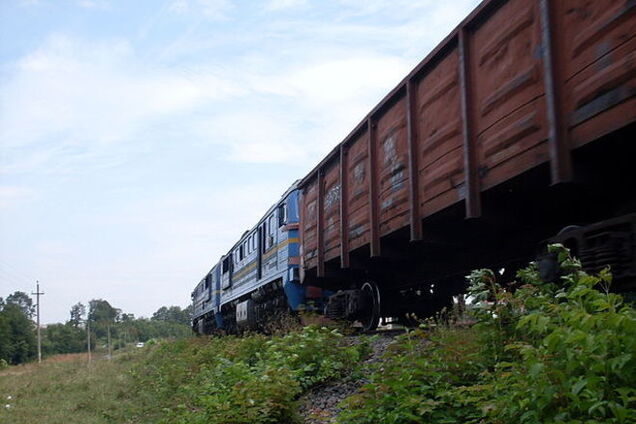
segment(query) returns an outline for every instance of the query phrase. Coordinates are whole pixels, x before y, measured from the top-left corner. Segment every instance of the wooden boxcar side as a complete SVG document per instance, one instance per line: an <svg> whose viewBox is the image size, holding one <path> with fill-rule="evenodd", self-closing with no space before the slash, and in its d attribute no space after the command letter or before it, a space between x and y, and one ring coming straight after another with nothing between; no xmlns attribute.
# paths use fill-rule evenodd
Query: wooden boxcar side
<svg viewBox="0 0 636 424"><path fill-rule="evenodd" d="M325 277L327 263L334 263L342 269L350 268L352 252L361 252L368 257L382 257L385 246L391 248L390 235L407 230L410 242L427 239L427 220L441 211L463 203L464 218L482 217L483 194L539 166L548 166L551 185L572 181L573 176L572 155L576 149L636 122L636 3L631 0L598 0L591 2L572 0L489 0L483 2L394 89L361 122L299 185L302 190L301 209L302 264L307 279Z"/></svg>

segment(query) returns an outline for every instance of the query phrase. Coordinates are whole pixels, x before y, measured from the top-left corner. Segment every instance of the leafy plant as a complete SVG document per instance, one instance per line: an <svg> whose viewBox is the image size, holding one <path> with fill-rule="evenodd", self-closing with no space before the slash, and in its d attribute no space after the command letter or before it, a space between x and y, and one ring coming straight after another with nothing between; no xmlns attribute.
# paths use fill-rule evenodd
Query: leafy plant
<svg viewBox="0 0 636 424"><path fill-rule="evenodd" d="M542 282L537 264L533 263L518 272L518 281L504 286L497 281L496 274L489 270L476 270L468 276L472 310L478 324L470 329L448 327L439 322L428 335L419 331L409 333L398 341L381 366L372 376L370 384L344 402L347 409L339 418L341 424L384 423L388 424L443 423L572 423L636 423L636 313L632 306L624 304L620 296L609 292L612 277L608 269L597 275L590 275L582 271L580 263L562 245L550 245L549 252L557 259L560 281Z"/></svg>
<svg viewBox="0 0 636 424"><path fill-rule="evenodd" d="M489 416L496 422L543 423L551 422L586 423L590 422L623 423L636 421L636 319L634 308L623 304L621 296L608 292L612 276L607 268L595 276L583 272L579 261L571 257L562 245L551 245L549 251L557 254L562 276L558 284L545 284L538 279L537 265L533 264L519 273L519 277L527 283L514 294L510 307L514 314L514 319L506 325L506 331L514 335L514 340L502 347L515 360L497 363L497 372L493 381L495 405ZM503 320L492 307L489 320L482 320L488 325Z"/></svg>
<svg viewBox="0 0 636 424"><path fill-rule="evenodd" d="M302 392L312 386L348 373L364 354L364 346L348 346L342 343L342 336L339 332L322 327L310 326L299 332L273 337L254 335L241 338L225 337L207 340L201 339L164 344L158 347L145 362L134 372L140 394L146 393L151 401L147 406L147 412L160 411L156 421L173 424L197 423L228 424L286 423L295 421L296 399Z"/></svg>

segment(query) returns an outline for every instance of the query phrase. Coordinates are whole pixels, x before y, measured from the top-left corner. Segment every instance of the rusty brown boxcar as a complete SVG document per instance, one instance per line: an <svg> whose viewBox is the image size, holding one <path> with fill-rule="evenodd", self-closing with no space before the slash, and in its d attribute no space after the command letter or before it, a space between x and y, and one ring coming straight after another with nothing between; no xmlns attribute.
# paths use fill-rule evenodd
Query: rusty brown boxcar
<svg viewBox="0 0 636 424"><path fill-rule="evenodd" d="M619 253L616 239L597 241L597 248L616 263L616 272L634 277L634 218L636 185L635 140L636 102L636 2L632 0L485 0L383 99L301 182L302 277L304 284L341 292L331 300L331 315L342 316L357 308L372 308L367 325L373 326L380 316L400 316L406 312L429 313L448 303L449 296L461 290L466 272L475 267L496 266L505 272L535 256L537 245L563 229L581 233L586 225L618 217L622 230L599 227L601 234L627 232Z"/></svg>

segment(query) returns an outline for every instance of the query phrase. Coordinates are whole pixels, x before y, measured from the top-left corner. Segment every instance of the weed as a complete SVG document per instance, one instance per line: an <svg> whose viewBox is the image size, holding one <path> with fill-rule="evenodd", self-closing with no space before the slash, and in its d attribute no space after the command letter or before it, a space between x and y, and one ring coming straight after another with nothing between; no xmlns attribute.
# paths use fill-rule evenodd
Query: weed
<svg viewBox="0 0 636 424"><path fill-rule="evenodd" d="M448 320L421 326L428 331L412 331L402 337L386 356L386 360L360 392L344 402L345 410L338 421L342 424L453 423L528 423L636 423L636 313L632 306L624 304L620 296L610 293L611 275L607 269L595 276L582 272L580 263L562 246L553 244L549 250L558 257L561 279L559 283L543 283L535 263L518 272L515 292L502 287L491 270L476 270L468 276L476 326L470 329L448 326Z"/></svg>
<svg viewBox="0 0 636 424"><path fill-rule="evenodd" d="M152 402L146 406L147 412L162 411L157 417L159 422L174 424L196 423L231 424L287 423L295 420L296 405L295 400L303 391L315 385L348 373L360 359L365 346L347 346L341 343L342 337L339 332L322 327L310 326L300 331L272 337L257 334L242 338L232 337L193 340L167 344L158 347L134 373L137 389L141 392L152 391Z"/></svg>

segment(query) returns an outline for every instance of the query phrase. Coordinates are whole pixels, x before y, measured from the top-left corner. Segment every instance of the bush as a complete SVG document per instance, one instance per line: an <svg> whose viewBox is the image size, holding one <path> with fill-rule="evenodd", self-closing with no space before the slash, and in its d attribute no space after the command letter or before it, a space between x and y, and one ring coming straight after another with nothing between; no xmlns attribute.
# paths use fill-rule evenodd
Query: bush
<svg viewBox="0 0 636 424"><path fill-rule="evenodd" d="M314 385L343 375L351 370L359 361L362 355L363 346L346 346L341 342L342 336L335 330L310 326L297 333L269 338L260 334L242 338L228 337L209 339L197 339L163 344L155 347L148 360L137 369L134 374L140 394L151 401L147 406L148 414L161 412L156 419L162 423L180 424L235 424L286 423L295 421L296 404L295 400L303 391Z"/></svg>
<svg viewBox="0 0 636 424"><path fill-rule="evenodd" d="M343 402L344 409L339 419L340 424L364 424L443 423L476 423L482 415L475 399L481 389L477 386L468 387L478 380L482 368L479 364L480 345L473 331L465 329L458 329L454 331L437 330L429 334L420 329L401 336L386 354L385 360L371 377L371 383L364 386L358 394L354 395Z"/></svg>
<svg viewBox="0 0 636 424"><path fill-rule="evenodd" d="M517 287L516 291L506 290L496 280L496 274L489 270L476 270L468 277L471 284L469 292L474 304L474 315L478 322L472 329L449 328L439 324L433 333L414 332L401 339L361 392L347 399L343 405L349 408L340 417L340 424L391 423L582 423L636 423L636 313L632 307L624 304L621 297L608 291L612 276L607 269L595 277L582 271L580 263L561 245L551 245L548 250L557 256L562 277L558 284L543 283L535 263L517 273L519 281L507 287Z"/></svg>
<svg viewBox="0 0 636 424"><path fill-rule="evenodd" d="M496 422L540 423L553 422L582 423L617 423L636 422L636 314L633 308L624 304L621 297L608 291L611 281L609 270L604 270L597 276L589 275L581 270L580 262L570 257L568 251L560 245L550 246L550 251L558 255L561 270L564 274L559 284L542 283L535 263L521 271L519 276L525 284L511 296L495 286L495 299L512 299L506 305L498 304L485 309L481 322L492 329L506 327L505 333L514 336L502 347L513 361L498 363L493 384L493 398L497 399L488 416ZM510 312L501 313L504 307Z"/></svg>

